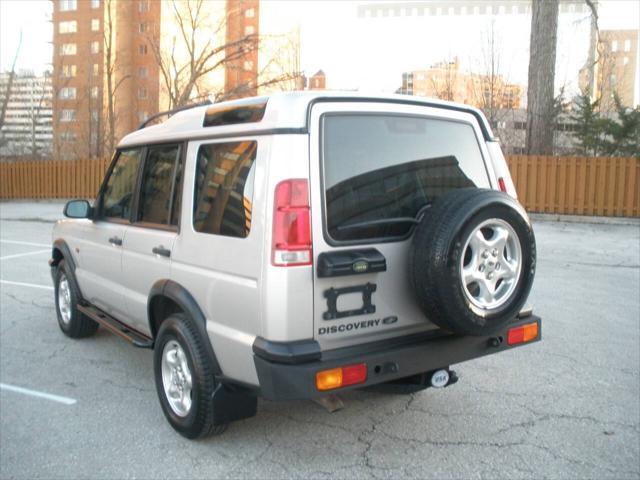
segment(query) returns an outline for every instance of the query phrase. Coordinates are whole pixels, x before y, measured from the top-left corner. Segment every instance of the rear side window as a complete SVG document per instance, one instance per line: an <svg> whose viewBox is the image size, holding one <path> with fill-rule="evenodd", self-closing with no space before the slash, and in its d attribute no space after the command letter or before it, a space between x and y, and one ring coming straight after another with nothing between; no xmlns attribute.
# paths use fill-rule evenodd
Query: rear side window
<svg viewBox="0 0 640 480"><path fill-rule="evenodd" d="M354 241L381 240L408 235L413 224L399 219L415 217L421 209L439 196L453 189L469 187L490 187L489 180L475 133L471 125L465 123L420 117L378 114L331 114L323 116L323 161L327 232L335 241Z"/></svg>
<svg viewBox="0 0 640 480"><path fill-rule="evenodd" d="M101 217L117 219L124 219L128 220L130 217L134 190L138 174L138 171L141 160L141 148L121 151L109 176L102 194L101 211Z"/></svg>
<svg viewBox="0 0 640 480"><path fill-rule="evenodd" d="M195 177L193 222L195 230L199 232L244 238L248 235L251 227L251 213L253 197L254 171L254 163L256 158L257 142L253 141L208 144L200 146L197 157Z"/></svg>
<svg viewBox="0 0 640 480"><path fill-rule="evenodd" d="M141 185L138 215L138 221L162 225L169 225L172 220L171 215L174 196L175 174L179 161L180 145L165 145L163 146L152 146L148 148Z"/></svg>

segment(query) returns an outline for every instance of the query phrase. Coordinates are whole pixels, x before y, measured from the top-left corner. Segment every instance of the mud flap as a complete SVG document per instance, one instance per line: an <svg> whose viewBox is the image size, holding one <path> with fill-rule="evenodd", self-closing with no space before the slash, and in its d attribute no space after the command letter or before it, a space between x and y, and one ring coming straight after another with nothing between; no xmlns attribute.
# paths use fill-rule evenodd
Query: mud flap
<svg viewBox="0 0 640 480"><path fill-rule="evenodd" d="M213 424L217 426L227 424L231 422L248 418L255 416L257 411L257 396L246 390L238 388L234 386L219 383L213 393L213 416L214 414Z"/></svg>

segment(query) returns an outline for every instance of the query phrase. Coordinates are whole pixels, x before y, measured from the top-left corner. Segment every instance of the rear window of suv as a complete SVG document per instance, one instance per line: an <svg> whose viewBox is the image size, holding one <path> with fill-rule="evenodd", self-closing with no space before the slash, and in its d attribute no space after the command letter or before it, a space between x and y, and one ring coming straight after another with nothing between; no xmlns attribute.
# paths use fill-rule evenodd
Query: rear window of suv
<svg viewBox="0 0 640 480"><path fill-rule="evenodd" d="M325 114L322 121L323 146L322 150L327 230L332 240L342 242L384 241L406 236L414 224L399 219L415 218L419 211L439 196L453 189L473 187L489 188L490 184L476 135L471 125L461 122L414 116L383 114Z"/></svg>

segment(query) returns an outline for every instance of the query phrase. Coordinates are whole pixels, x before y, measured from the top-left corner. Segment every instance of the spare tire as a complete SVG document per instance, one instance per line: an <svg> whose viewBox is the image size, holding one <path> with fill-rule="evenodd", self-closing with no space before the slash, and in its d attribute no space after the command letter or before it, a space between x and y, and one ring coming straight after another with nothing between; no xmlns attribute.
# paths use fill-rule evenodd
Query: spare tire
<svg viewBox="0 0 640 480"><path fill-rule="evenodd" d="M527 215L522 206L513 198L501 192L483 189L458 189L441 196L425 213L415 228L410 249L409 275L411 284L420 307L428 320L445 329L460 334L481 336L493 333L515 318L526 301L534 279L536 260L535 238Z"/></svg>

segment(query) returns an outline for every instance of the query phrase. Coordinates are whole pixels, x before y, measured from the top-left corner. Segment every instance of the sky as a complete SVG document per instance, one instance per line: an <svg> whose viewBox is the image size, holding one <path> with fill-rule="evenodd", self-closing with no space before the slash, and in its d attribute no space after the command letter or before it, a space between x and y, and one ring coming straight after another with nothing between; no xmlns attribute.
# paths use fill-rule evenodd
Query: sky
<svg viewBox="0 0 640 480"><path fill-rule="evenodd" d="M381 92L392 92L400 86L402 71L428 68L431 64L458 56L463 70L481 72L485 69L482 51L492 25L499 43L500 71L509 81L524 84L527 78L530 19L529 15L458 16L361 18L357 17L357 6L368 1L302 1L262 0L264 14L269 16L273 29L280 25L284 29L300 26L301 35L301 65L308 75L322 68L327 75L329 88ZM22 45L18 68L40 72L50 67L52 26L50 20L52 5L51 0L0 0L0 70L9 69L22 31ZM557 55L556 88L564 85L575 91L578 71L585 63L589 34L589 19L585 14L565 14L560 16ZM600 0L600 29L638 29L640 21L640 2L636 0Z"/></svg>

